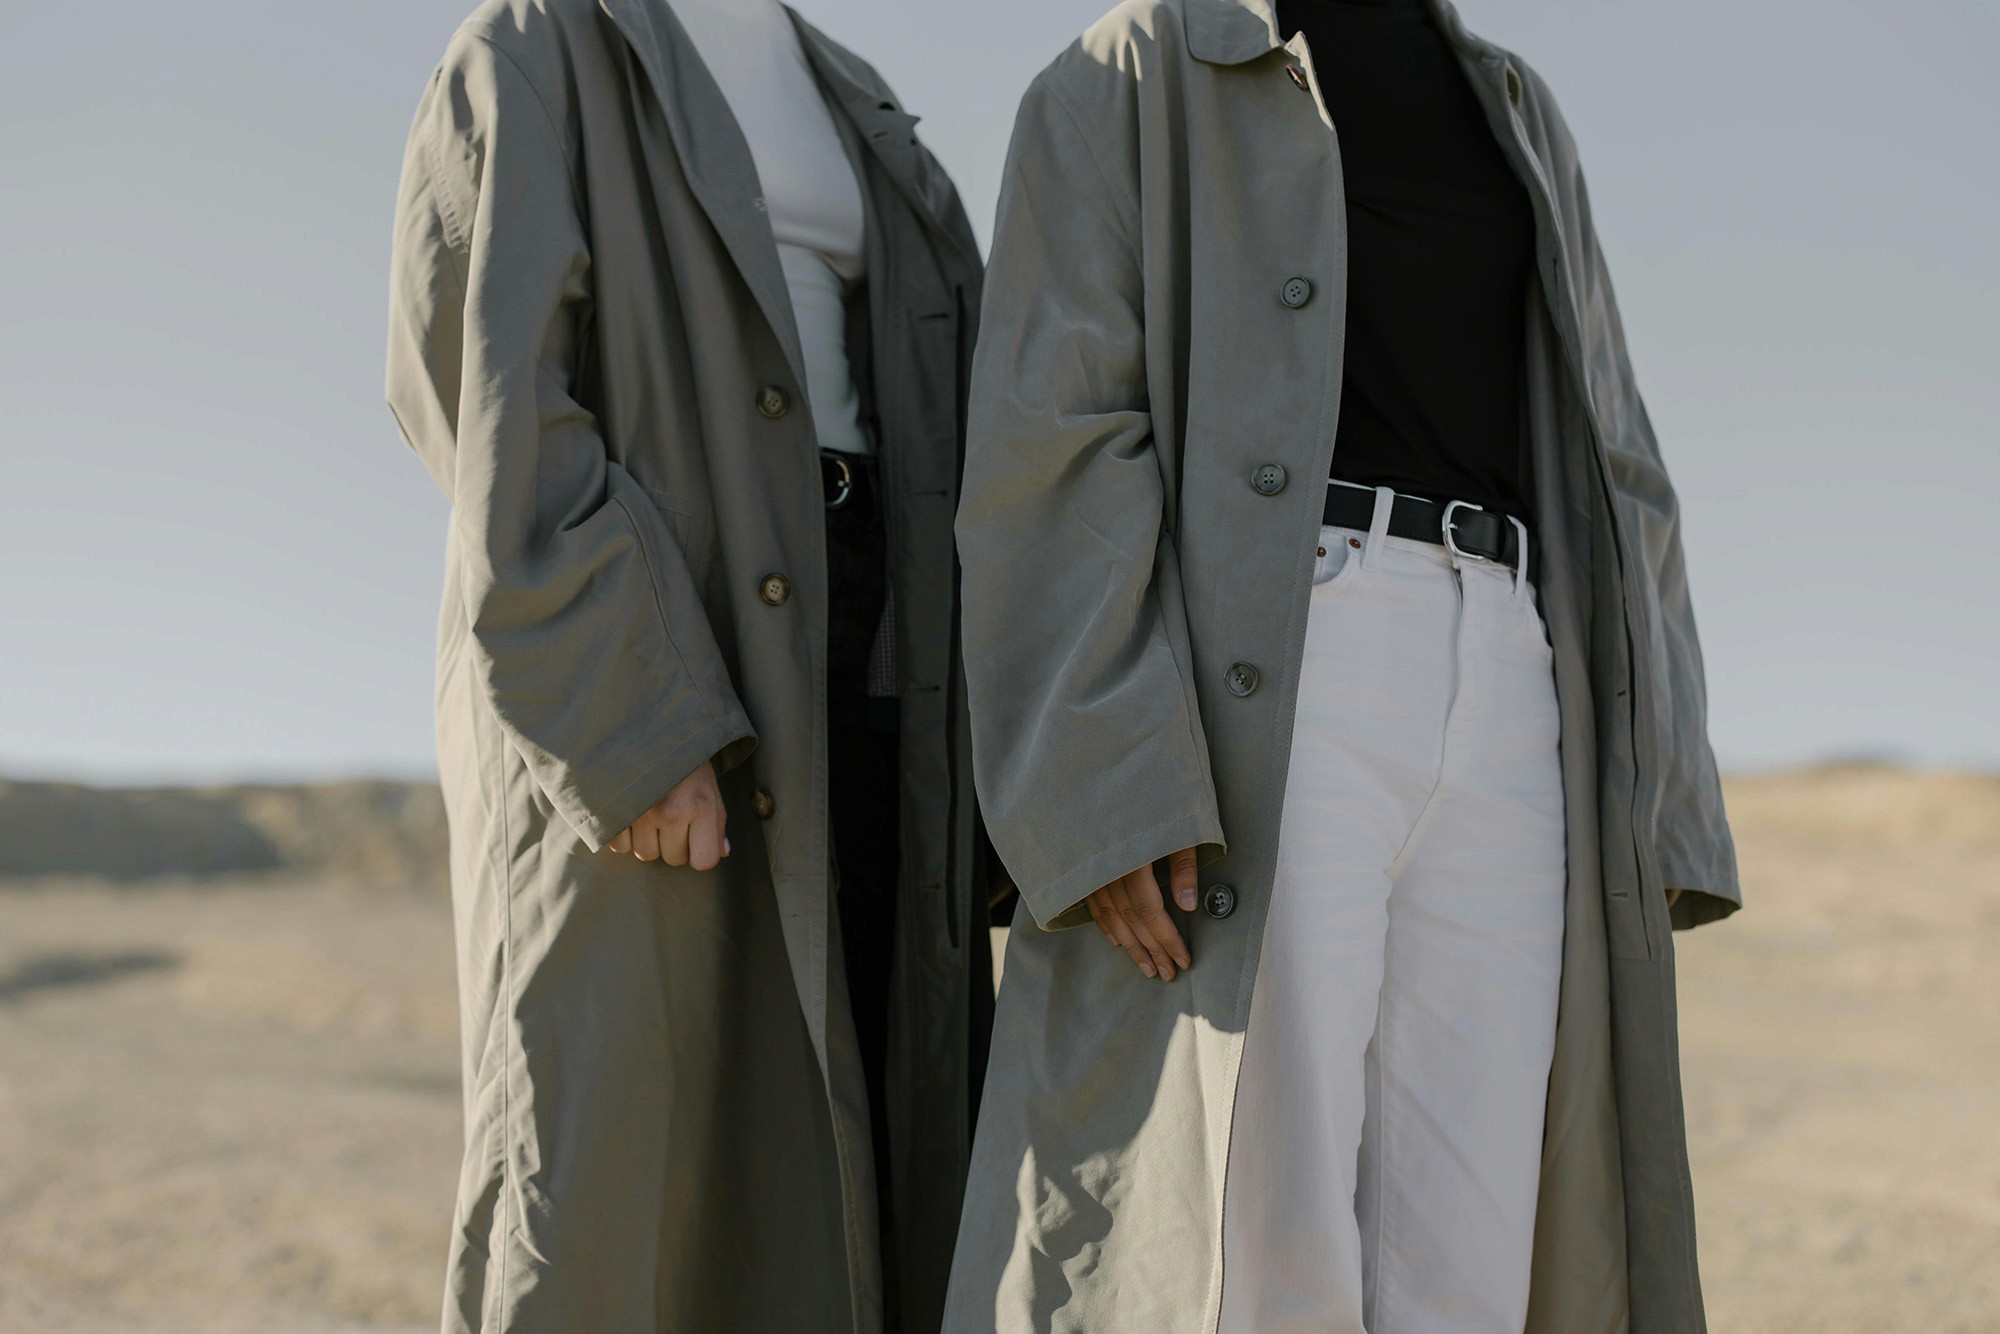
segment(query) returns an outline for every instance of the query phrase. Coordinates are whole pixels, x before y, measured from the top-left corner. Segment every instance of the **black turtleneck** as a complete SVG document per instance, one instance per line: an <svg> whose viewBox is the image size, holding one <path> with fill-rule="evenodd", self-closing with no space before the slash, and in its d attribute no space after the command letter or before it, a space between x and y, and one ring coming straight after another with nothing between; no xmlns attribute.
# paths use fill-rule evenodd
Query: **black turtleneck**
<svg viewBox="0 0 2000 1334"><path fill-rule="evenodd" d="M1527 485L1521 409L1524 323L1534 239L1532 210L1448 44L1421 0L1277 0L1284 36L1303 30L1340 149L1348 210L1349 266L1344 388L1331 472L1340 479L1440 499L1464 499L1525 518Z"/></svg>

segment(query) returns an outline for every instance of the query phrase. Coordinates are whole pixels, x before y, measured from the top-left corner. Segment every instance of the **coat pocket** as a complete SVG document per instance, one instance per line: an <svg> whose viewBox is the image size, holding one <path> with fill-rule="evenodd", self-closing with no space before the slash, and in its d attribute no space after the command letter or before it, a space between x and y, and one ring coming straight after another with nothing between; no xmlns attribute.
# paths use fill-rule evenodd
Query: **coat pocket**
<svg viewBox="0 0 2000 1334"><path fill-rule="evenodd" d="M640 487L663 517L682 555L697 594L705 595L707 582L715 562L715 534L709 508L705 501L686 493L671 491L641 483Z"/></svg>

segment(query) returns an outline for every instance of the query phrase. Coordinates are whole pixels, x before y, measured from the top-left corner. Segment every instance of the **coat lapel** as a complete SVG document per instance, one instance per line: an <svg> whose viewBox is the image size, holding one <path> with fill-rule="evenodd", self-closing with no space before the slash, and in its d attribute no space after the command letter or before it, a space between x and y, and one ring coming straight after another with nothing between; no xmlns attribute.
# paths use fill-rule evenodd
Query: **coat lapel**
<svg viewBox="0 0 2000 1334"><path fill-rule="evenodd" d="M913 132L919 118L902 110L884 90L865 81L852 67L852 57L799 15L788 9L809 63L839 111L845 115L890 182L932 229L955 249L963 250L949 218L954 196L950 182L933 167Z"/></svg>
<svg viewBox="0 0 2000 1334"><path fill-rule="evenodd" d="M687 181L783 348L796 383L805 384L804 363L788 289L775 246L761 186L749 147L721 90L669 6L656 0L600 0L601 6L621 32L650 83ZM647 117L638 122L642 137L656 132Z"/></svg>

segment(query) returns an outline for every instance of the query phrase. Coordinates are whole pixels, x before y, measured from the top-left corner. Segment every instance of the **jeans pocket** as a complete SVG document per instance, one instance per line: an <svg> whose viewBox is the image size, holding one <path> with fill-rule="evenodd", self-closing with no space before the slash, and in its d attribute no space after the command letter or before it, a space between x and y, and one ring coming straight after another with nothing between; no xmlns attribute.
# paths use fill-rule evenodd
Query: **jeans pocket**
<svg viewBox="0 0 2000 1334"><path fill-rule="evenodd" d="M1363 564L1365 535L1342 529L1323 529L1320 535L1313 579L1315 591L1333 591L1351 585L1360 574Z"/></svg>

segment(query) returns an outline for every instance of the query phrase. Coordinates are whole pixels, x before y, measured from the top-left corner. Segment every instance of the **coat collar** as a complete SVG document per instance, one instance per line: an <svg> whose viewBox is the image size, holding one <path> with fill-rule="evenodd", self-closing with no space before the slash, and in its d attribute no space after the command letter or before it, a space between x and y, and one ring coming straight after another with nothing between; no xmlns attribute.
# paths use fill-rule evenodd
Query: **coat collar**
<svg viewBox="0 0 2000 1334"><path fill-rule="evenodd" d="M1498 142L1511 159L1518 154L1523 183L1546 203L1537 216L1545 219L1557 256L1568 254L1563 219L1550 186L1550 166L1524 128L1523 110L1534 111L1531 94L1508 52L1469 31L1451 0L1423 0L1459 58L1462 68ZM1282 40L1272 0L1183 0L1187 47L1194 58L1217 65L1242 65L1281 49L1301 54L1300 36L1287 43ZM1571 276L1560 259L1556 266L1554 299L1559 310L1576 311Z"/></svg>
<svg viewBox="0 0 2000 1334"><path fill-rule="evenodd" d="M1184 0L1184 19L1188 52L1198 60L1224 66L1246 64L1279 49L1300 56L1302 37L1295 35L1290 42L1283 41L1272 0ZM1488 113L1494 131L1504 142L1518 134L1518 112L1526 97L1525 86L1506 51L1468 31L1452 0L1422 0L1458 56L1474 91Z"/></svg>
<svg viewBox="0 0 2000 1334"><path fill-rule="evenodd" d="M1189 53L1197 59L1217 65L1236 65L1252 61L1284 46L1272 0L1185 0L1185 23ZM1468 31L1450 0L1424 0L1453 44L1482 62L1504 61L1503 53Z"/></svg>
<svg viewBox="0 0 2000 1334"><path fill-rule="evenodd" d="M1283 46L1273 5L1267 0L1185 0L1185 23L1189 53L1199 60L1217 65L1238 65L1254 60Z"/></svg>

